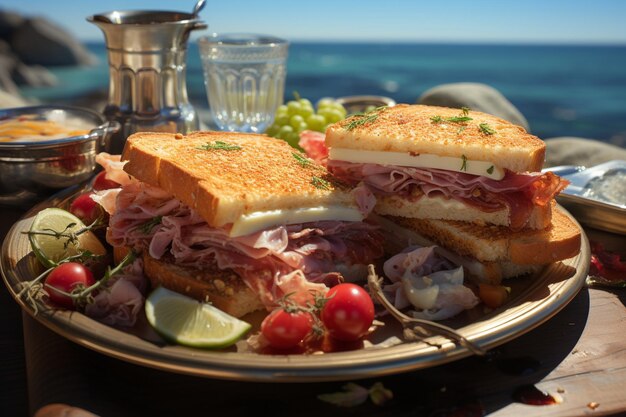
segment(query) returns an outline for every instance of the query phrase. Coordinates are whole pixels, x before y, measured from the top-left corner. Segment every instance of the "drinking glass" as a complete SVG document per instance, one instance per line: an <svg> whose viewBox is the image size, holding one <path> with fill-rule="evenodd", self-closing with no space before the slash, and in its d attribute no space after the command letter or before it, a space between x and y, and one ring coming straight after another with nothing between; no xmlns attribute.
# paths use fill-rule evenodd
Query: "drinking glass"
<svg viewBox="0 0 626 417"><path fill-rule="evenodd" d="M204 75L204 80L212 117L219 130L261 133L272 124L277 107L283 103L288 44L286 40L270 36L253 34L214 34L198 40Z"/></svg>

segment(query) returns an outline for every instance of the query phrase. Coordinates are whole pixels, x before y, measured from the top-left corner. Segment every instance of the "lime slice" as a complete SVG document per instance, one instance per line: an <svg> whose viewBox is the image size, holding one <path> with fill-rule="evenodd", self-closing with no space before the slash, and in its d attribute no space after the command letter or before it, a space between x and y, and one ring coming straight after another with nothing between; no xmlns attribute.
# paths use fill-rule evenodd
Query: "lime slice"
<svg viewBox="0 0 626 417"><path fill-rule="evenodd" d="M106 249L95 235L90 231L78 235L75 242L70 242L68 238L34 233L32 232L47 232L52 231L60 233L62 232L67 233L76 232L86 226L80 219L69 212L58 208L48 208L39 212L35 217L30 229L29 238L32 249L37 258L44 266L49 267L55 266L57 262L69 256L75 255L87 250L96 255L106 255ZM72 227L68 228L69 224L74 224Z"/></svg>
<svg viewBox="0 0 626 417"><path fill-rule="evenodd" d="M147 298L145 304L145 310L148 321L163 337L171 341L182 345L205 348L222 348L232 345L244 335L251 327L248 323L231 316L207 303L203 303L191 298L169 290L163 287L158 287Z"/></svg>

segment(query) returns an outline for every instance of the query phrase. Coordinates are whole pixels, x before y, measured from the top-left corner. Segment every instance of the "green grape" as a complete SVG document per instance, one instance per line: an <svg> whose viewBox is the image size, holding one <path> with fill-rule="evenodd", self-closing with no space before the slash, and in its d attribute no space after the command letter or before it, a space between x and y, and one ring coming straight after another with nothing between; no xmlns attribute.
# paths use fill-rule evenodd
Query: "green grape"
<svg viewBox="0 0 626 417"><path fill-rule="evenodd" d="M300 149L299 148L299 140L300 138L298 133L294 132L292 132L284 138L292 147Z"/></svg>
<svg viewBox="0 0 626 417"><path fill-rule="evenodd" d="M315 113L315 111L312 105L309 105L303 104L299 113L297 113L305 119L311 115Z"/></svg>
<svg viewBox="0 0 626 417"><path fill-rule="evenodd" d="M340 112L342 115L342 119L346 117L347 115L347 109L341 104L337 102L336 101L333 108Z"/></svg>
<svg viewBox="0 0 626 417"><path fill-rule="evenodd" d="M295 129L297 129L300 125L300 124L305 122L305 120L302 115L297 114L292 116L291 117L289 120L289 125L290 125Z"/></svg>
<svg viewBox="0 0 626 417"><path fill-rule="evenodd" d="M277 115L275 118L275 119L274 123L280 126L286 125L289 124L290 118L289 116L285 114L286 115Z"/></svg>
<svg viewBox="0 0 626 417"><path fill-rule="evenodd" d="M296 101L290 101L287 103L287 107L288 115L291 116L301 113L300 112L302 108L302 107L300 103Z"/></svg>
<svg viewBox="0 0 626 417"><path fill-rule="evenodd" d="M319 110L318 113L319 114L325 117L327 122L332 123L338 122L344 118L344 115L338 110L334 108L326 107Z"/></svg>
<svg viewBox="0 0 626 417"><path fill-rule="evenodd" d="M277 134L277 137L283 139L287 139L290 134L294 133L294 130L292 126L288 125L283 125L279 130Z"/></svg>
<svg viewBox="0 0 626 417"><path fill-rule="evenodd" d="M298 134L305 130L306 130L309 128L306 122L302 121L304 122L301 123L296 127L295 128Z"/></svg>
<svg viewBox="0 0 626 417"><path fill-rule="evenodd" d="M276 111L274 123L267 128L265 132L267 135L285 140L292 146L299 149L299 134L305 130L312 130L324 133L328 126L345 118L347 114L345 107L334 99L329 97L323 98L317 102L317 107L315 108L309 99L297 97L278 107Z"/></svg>
<svg viewBox="0 0 626 417"><path fill-rule="evenodd" d="M308 107L313 108L311 101L305 98L301 98L299 101L299 102L302 106L303 107Z"/></svg>
<svg viewBox="0 0 626 417"><path fill-rule="evenodd" d="M326 97L328 98L323 98L318 101L317 105L318 113L319 111L319 110L326 107L330 107L334 106L335 101L331 98Z"/></svg>
<svg viewBox="0 0 626 417"><path fill-rule="evenodd" d="M324 116L317 114L313 114L306 119L306 122L311 130L322 132L324 127L327 124L326 119Z"/></svg>
<svg viewBox="0 0 626 417"><path fill-rule="evenodd" d="M280 125L278 125L275 123L271 125L266 129L265 133L269 136L275 137L277 133L278 133L280 129Z"/></svg>

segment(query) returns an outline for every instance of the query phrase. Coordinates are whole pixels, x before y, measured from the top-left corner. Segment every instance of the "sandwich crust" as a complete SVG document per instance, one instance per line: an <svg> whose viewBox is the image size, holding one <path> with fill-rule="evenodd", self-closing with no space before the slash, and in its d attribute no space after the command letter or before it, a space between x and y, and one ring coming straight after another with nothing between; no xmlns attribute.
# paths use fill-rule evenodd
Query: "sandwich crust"
<svg viewBox="0 0 626 417"><path fill-rule="evenodd" d="M397 104L399 105L378 110L375 117L354 116L329 126L326 132L326 145L330 147L364 150L432 154L460 158L464 157L470 160L486 161L515 172L530 172L541 171L545 158L545 143L539 138L528 133L521 127L489 114L470 110L467 116L472 119L464 122L453 122L446 119L462 116L461 110L443 107L420 105ZM490 135L480 128L481 124L492 130ZM356 127L353 122L360 119L366 121Z"/></svg>
<svg viewBox="0 0 626 417"><path fill-rule="evenodd" d="M482 262L508 262L518 265L541 265L548 264L575 256L580 251L581 239L581 232L574 222L565 214L558 209L553 211L552 222L550 226L542 230L531 230L511 231L508 227L498 226L481 226L460 221L431 220L397 217L388 217L395 223L417 233L427 239L462 256L470 256Z"/></svg>
<svg viewBox="0 0 626 417"><path fill-rule="evenodd" d="M131 135L127 140L121 159L129 161L123 169L136 178L168 192L196 211L214 228L235 222L241 215L259 211L313 207L333 204L354 207L355 203L349 188L330 175L325 168L307 159L282 140L254 134L215 132L195 132L185 136L179 134L143 132Z"/></svg>

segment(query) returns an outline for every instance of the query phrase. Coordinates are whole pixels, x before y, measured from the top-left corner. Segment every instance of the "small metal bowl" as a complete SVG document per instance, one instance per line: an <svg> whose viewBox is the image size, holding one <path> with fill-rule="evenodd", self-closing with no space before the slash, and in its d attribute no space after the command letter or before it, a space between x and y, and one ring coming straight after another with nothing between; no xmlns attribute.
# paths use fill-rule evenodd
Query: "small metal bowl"
<svg viewBox="0 0 626 417"><path fill-rule="evenodd" d="M95 157L97 153L109 150L109 143L111 135L119 130L118 122L106 122L103 116L91 110L67 106L51 106L44 105L27 107L0 109L0 122L25 116L30 116L37 120L53 120L59 123L67 122L79 125L89 132L83 135L43 140L0 142L0 206L20 206L25 207L45 198L57 191L86 181L94 174L96 167Z"/></svg>
<svg viewBox="0 0 626 417"><path fill-rule="evenodd" d="M393 106L397 103L392 99L388 97L371 95L356 95L354 96L337 97L336 101L342 104L346 109L349 115L350 114L365 112L371 109L384 106Z"/></svg>

